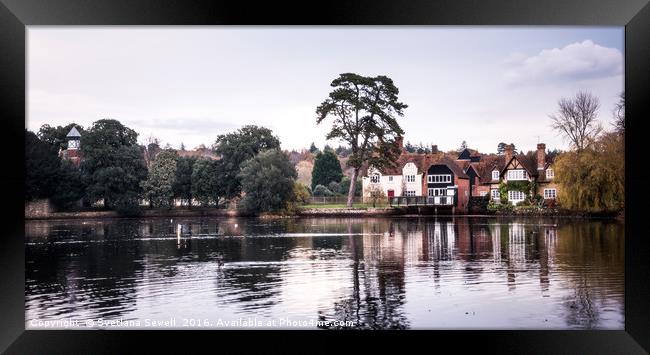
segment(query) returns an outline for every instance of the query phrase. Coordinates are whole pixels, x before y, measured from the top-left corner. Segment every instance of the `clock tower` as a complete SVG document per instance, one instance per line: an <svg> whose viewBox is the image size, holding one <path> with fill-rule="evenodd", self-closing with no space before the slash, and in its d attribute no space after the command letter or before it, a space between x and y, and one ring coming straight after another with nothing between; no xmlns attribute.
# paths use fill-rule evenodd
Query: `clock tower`
<svg viewBox="0 0 650 355"><path fill-rule="evenodd" d="M81 136L77 129L74 126L67 135L66 137L68 141L68 150L77 149L79 149L80 141Z"/></svg>
<svg viewBox="0 0 650 355"><path fill-rule="evenodd" d="M71 161L75 166L79 167L81 162L80 141L81 136L78 130L74 126L66 136L67 142L67 149L61 152L63 159Z"/></svg>

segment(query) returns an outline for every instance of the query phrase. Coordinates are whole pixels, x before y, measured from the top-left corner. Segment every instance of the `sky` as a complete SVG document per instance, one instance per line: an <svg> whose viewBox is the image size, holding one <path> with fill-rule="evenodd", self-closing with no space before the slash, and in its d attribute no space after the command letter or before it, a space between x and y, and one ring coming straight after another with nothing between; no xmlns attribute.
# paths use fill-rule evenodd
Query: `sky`
<svg viewBox="0 0 650 355"><path fill-rule="evenodd" d="M87 128L96 120L112 117L138 132L141 144L153 136L177 149L182 142L189 150L201 144L211 146L219 134L231 132L244 125L253 124L270 128L280 139L283 149L306 149L312 144L338 146L340 141L324 141L331 126L331 118L317 126L315 108L329 96L331 81L343 73L352 72L366 76L387 75L399 89L399 100L409 106L398 120L405 133L404 140L416 144L437 144L440 150L458 149L464 140L469 147L484 153L495 152L499 142L514 143L519 151L536 150L536 143L545 143L548 149L568 149L568 141L551 129L549 115L556 112L559 98L574 96L579 90L591 92L600 99L599 119L605 128L610 128L615 104L624 88L624 27L454 27L444 26L356 27L267 27L261 26L157 27L54 27L29 26L27 32L27 129L35 131L43 124L57 126L75 122Z"/></svg>

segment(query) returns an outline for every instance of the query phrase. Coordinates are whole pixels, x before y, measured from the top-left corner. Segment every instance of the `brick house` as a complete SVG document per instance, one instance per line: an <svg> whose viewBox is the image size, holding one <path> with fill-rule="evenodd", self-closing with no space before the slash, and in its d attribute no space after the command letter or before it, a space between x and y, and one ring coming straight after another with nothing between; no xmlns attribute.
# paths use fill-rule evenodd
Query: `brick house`
<svg viewBox="0 0 650 355"><path fill-rule="evenodd" d="M508 144L504 155L483 155L473 149L463 149L460 153L451 154L438 151L437 146L433 144L431 153L410 153L404 149L402 139L397 140L402 151L394 167L381 170L370 167L362 180L364 202L369 200L371 190L380 188L388 199L399 197L419 197L420 199L403 200L410 203L440 206L452 206L455 213L467 213L470 198L490 195L493 200L499 200L499 186L501 182L516 181L536 181L536 193L547 199L555 199L557 195L557 187L553 181L552 159L547 155L543 143L537 145L537 151L532 154L520 155L513 154L513 147ZM524 200L524 196L520 191L508 191L508 199L516 204Z"/></svg>
<svg viewBox="0 0 650 355"><path fill-rule="evenodd" d="M500 201L500 196L499 187L501 182L516 181L536 182L536 189L535 193L541 196L546 200L554 200L557 196L557 186L554 181L553 158L546 153L546 147L544 143L537 144L537 150L528 154L513 154L513 147L509 145L506 146L504 155L494 156L484 156L476 167L477 172L480 176L478 189L479 195L489 194L491 199L495 201ZM525 199L525 194L520 191L508 191L508 200L515 204L519 203Z"/></svg>
<svg viewBox="0 0 650 355"><path fill-rule="evenodd" d="M458 156L438 151L437 146L432 146L432 152L427 154L409 153L403 146L403 139L398 139L399 146L402 151L394 167L380 171L371 167L362 179L363 195L364 201L368 201L372 189L381 189L387 198L398 197L426 197L429 205L451 206L460 213L466 213L468 204L470 192L470 179L463 169L462 164L457 161Z"/></svg>

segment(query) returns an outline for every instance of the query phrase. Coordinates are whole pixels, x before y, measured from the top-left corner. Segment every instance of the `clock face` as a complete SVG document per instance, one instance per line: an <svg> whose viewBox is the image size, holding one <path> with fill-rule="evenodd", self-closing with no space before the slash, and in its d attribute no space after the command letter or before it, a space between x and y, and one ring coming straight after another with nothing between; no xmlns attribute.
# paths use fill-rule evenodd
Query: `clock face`
<svg viewBox="0 0 650 355"><path fill-rule="evenodd" d="M71 148L78 148L78 141L76 140L70 140L68 145L70 149Z"/></svg>

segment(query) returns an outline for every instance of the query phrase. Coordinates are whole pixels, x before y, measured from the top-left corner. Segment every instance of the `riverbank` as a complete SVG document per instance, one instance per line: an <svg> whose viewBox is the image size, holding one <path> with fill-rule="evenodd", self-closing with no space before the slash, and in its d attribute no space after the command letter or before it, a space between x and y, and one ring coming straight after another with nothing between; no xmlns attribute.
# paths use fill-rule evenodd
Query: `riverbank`
<svg viewBox="0 0 650 355"><path fill-rule="evenodd" d="M25 220L79 219L126 218L141 217L145 218L150 217L236 217L244 216L236 210L231 210L195 207L191 209L184 208L168 209L142 209L138 215L122 215L114 211L89 211L55 212L47 210L40 210L36 213L33 208L25 208ZM432 214L413 214L406 210L389 207L354 207L350 208L342 207L319 207L308 206L299 209L295 214L291 215L279 213L263 213L259 217L265 219L306 217L362 217L425 216L432 216ZM624 221L624 214L593 214L581 213L558 209L540 209L526 208L506 211L486 212L474 211L468 214L455 214L459 217L464 216L471 217L475 216L488 217L552 217L575 218L615 218Z"/></svg>
<svg viewBox="0 0 650 355"><path fill-rule="evenodd" d="M153 217L202 217L206 216L225 217L234 217L239 215L237 211L231 210L207 209L174 209L170 210L144 210L138 215L122 215L114 211L88 211L66 212L51 212L46 214L32 215L26 215L25 220L36 220L43 219L47 220L54 219L81 219L114 218Z"/></svg>

